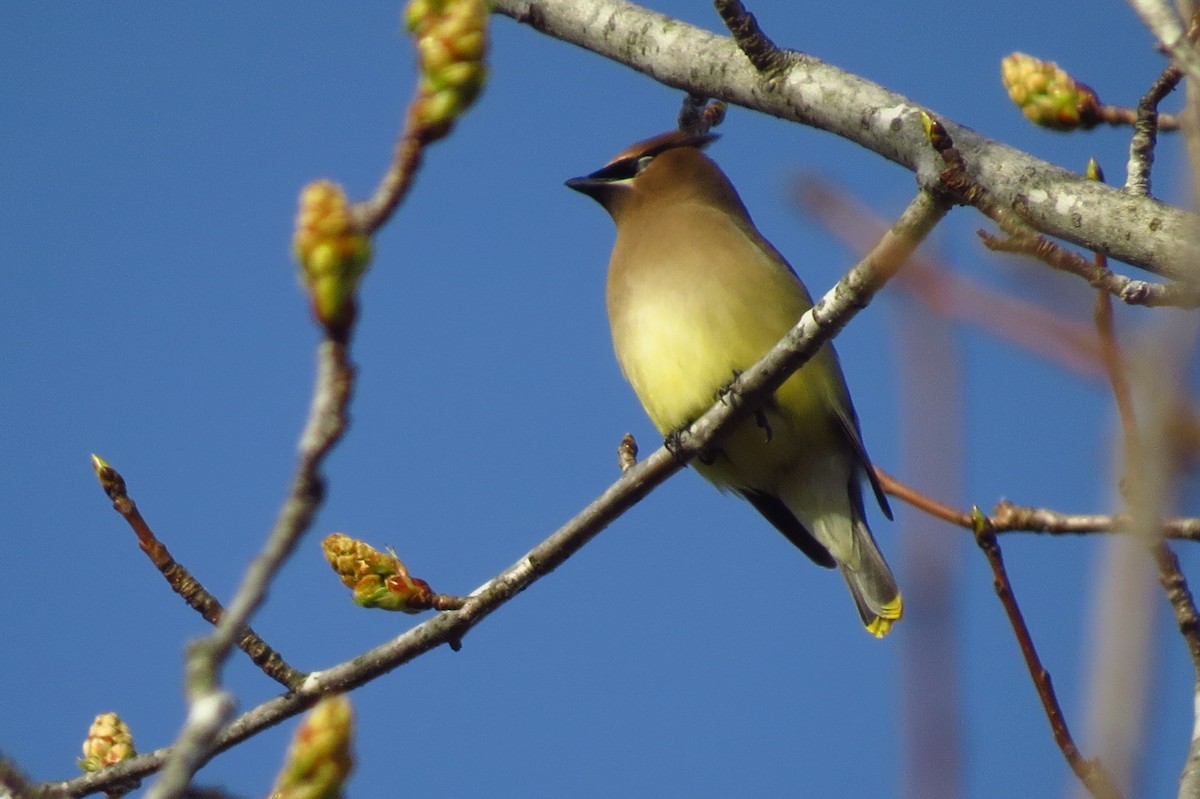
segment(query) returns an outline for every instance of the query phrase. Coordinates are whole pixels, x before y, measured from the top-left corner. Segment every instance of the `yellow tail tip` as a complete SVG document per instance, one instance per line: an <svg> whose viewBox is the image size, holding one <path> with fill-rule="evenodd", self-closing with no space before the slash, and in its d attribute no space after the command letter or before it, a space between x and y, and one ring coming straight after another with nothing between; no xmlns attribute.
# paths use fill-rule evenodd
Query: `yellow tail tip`
<svg viewBox="0 0 1200 799"><path fill-rule="evenodd" d="M894 623L902 617L903 607L901 595L897 595L894 599L881 607L881 615L865 624L867 631L877 638L883 638L891 629Z"/></svg>

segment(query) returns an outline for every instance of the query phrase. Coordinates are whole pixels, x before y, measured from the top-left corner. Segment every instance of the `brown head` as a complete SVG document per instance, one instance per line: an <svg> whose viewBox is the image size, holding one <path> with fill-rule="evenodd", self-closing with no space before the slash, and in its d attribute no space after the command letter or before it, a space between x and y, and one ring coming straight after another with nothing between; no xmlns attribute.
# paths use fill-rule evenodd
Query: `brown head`
<svg viewBox="0 0 1200 799"><path fill-rule="evenodd" d="M675 130L633 144L598 170L586 176L565 181L568 187L592 197L606 209L618 225L631 214L655 204L687 200L705 202L746 216L745 208L730 182L713 161L703 154L702 149L718 137L713 134L689 134Z"/></svg>

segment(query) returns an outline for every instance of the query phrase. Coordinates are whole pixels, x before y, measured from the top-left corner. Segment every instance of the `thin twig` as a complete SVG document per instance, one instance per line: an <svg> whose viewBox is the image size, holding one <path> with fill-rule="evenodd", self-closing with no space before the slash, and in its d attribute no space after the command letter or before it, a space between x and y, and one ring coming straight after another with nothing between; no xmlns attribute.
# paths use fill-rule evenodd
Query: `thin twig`
<svg viewBox="0 0 1200 799"><path fill-rule="evenodd" d="M357 228L368 235L378 230L391 216L406 195L421 163L423 151L426 141L426 129L418 121L414 105L410 104L406 116L405 125L396 143L392 161L371 198L356 204L353 210Z"/></svg>
<svg viewBox="0 0 1200 799"><path fill-rule="evenodd" d="M1138 119L1138 109L1119 106L1102 104L1096 108L1096 114L1099 122L1116 127L1135 127ZM1165 112L1159 112L1156 128L1159 132L1176 131L1181 129L1180 119L1177 115Z"/></svg>
<svg viewBox="0 0 1200 799"><path fill-rule="evenodd" d="M981 230L977 232L986 247L994 251L1022 254L1035 258L1056 269L1083 277L1092 287L1108 292L1126 304L1137 306L1195 308L1200 306L1200 288L1180 282L1154 283L1128 278L1096 264L1079 254L1065 249L1044 236L1034 234L1009 213L976 198L978 206L1009 235L1004 239Z"/></svg>
<svg viewBox="0 0 1200 799"><path fill-rule="evenodd" d="M1198 683L1200 683L1200 616L1186 579L1181 570L1178 558L1166 542L1160 541L1151 548L1159 571L1159 578L1174 612L1177 625L1187 644Z"/></svg>
<svg viewBox="0 0 1200 799"><path fill-rule="evenodd" d="M192 608L211 624L217 625L225 611L220 602L181 564L175 560L165 545L159 540L141 514L134 501L128 494L124 478L109 464L97 456L92 455L93 467L102 486L113 503L113 507L125 520L136 535L141 549L165 578L172 589ZM264 673L290 690L297 689L307 675L293 668L250 627L245 626L235 642Z"/></svg>
<svg viewBox="0 0 1200 799"><path fill-rule="evenodd" d="M1098 759L1084 759L1074 742L1052 684L1051 676L1042 663L1020 609L1006 571L997 538L986 518L977 512L974 527L976 542L987 558L993 574L994 588L1004 608L1051 727L1055 741L1075 774L1092 795L1100 799L1116 799L1122 795L1115 786Z"/></svg>
<svg viewBox="0 0 1200 799"><path fill-rule="evenodd" d="M1134 413L1131 391L1123 369L1120 348L1113 325L1111 305L1107 303L1107 295L1100 294L1096 305L1096 322L1112 390L1122 424L1126 469L1124 479L1132 510L1153 515L1155 504L1140 479L1145 451L1142 445ZM1180 568L1178 559L1167 543L1159 537L1151 541L1149 547L1159 571L1159 578L1174 612L1179 629L1188 647L1196 674L1198 687L1200 687L1200 618L1187 581Z"/></svg>
<svg viewBox="0 0 1200 799"><path fill-rule="evenodd" d="M0 797L6 793L16 795L28 790L30 786L29 780L15 762L0 753Z"/></svg>
<svg viewBox="0 0 1200 799"><path fill-rule="evenodd" d="M326 339L318 348L318 369L312 405L299 447L300 457L288 495L262 551L250 564L231 604L211 635L195 643L190 652L185 680L189 701L189 716L168 763L147 795L148 799L173 799L181 794L197 769L206 762L233 707L232 698L219 689L219 672L241 630L264 599L269 582L294 549L303 533L308 529L324 495L324 481L319 471L326 455L340 439L348 424L347 409L352 391L354 372L344 343Z"/></svg>
<svg viewBox="0 0 1200 799"><path fill-rule="evenodd" d="M1124 460L1123 493L1133 516L1135 531L1141 532L1155 561L1160 581L1192 660L1196 680L1193 693L1200 698L1200 616L1187 580L1180 567L1179 560L1167 542L1154 534L1160 527L1157 522L1163 500L1163 479L1167 471L1147 459L1154 456L1143 446L1134 411L1132 394L1125 372L1107 295L1100 293L1096 307L1096 324L1110 383L1121 421L1125 456ZM1200 777L1196 762L1197 737L1195 731L1181 778L1179 795L1189 797L1200 791ZM1152 408L1149 424L1166 427L1162 403ZM1152 439L1162 440L1165 430L1151 428ZM1103 263L1103 255L1096 254L1098 263ZM1162 457L1157 446L1153 454Z"/></svg>
<svg viewBox="0 0 1200 799"><path fill-rule="evenodd" d="M739 47L759 72L768 80L780 78L791 64L788 53L780 49L762 30L753 14L749 12L739 0L714 0L714 6Z"/></svg>
<svg viewBox="0 0 1200 799"><path fill-rule="evenodd" d="M1116 338L1110 294L1098 291L1094 312L1094 319L1100 343L1101 361L1105 369L1113 394L1122 428L1126 452L1126 464L1137 463L1141 448L1133 408L1133 403L1128 382L1121 364L1121 354ZM1103 255L1096 254L1097 264L1103 266Z"/></svg>
<svg viewBox="0 0 1200 799"><path fill-rule="evenodd" d="M1150 177L1158 131L1168 129L1167 115L1158 113L1158 105L1178 85L1184 73L1177 65L1169 65L1158 77L1147 92L1139 101L1134 124L1134 133L1131 137L1127 170L1127 178L1124 189L1128 193L1140 196L1150 196ZM1178 122L1172 117L1169 121L1178 127Z"/></svg>
<svg viewBox="0 0 1200 799"><path fill-rule="evenodd" d="M996 522L996 532L1030 532L1052 534L1075 535L1097 533L1128 533L1134 528L1135 520L1128 514L1097 515L1067 514L1043 508L1024 507L1002 501L996 505L990 518ZM1163 538L1200 541L1200 517L1163 519L1161 528Z"/></svg>
<svg viewBox="0 0 1200 799"><path fill-rule="evenodd" d="M267 701L223 727L197 760L198 764L277 723L306 710L327 692L348 690L368 682L441 645L460 641L474 626L563 562L741 419L783 382L864 307L949 209L948 205L922 190L877 246L838 282L761 361L739 375L723 398L692 424L688 432L677 437L673 450L662 446L644 460L626 470L616 482L565 525L471 595L461 609L442 613L416 626L395 639L332 668L312 673L299 690ZM172 751L162 749L70 781L34 786L17 799L82 796L102 790L113 781L144 776L162 768Z"/></svg>
<svg viewBox="0 0 1200 799"><path fill-rule="evenodd" d="M1067 514L1049 509L1016 505L1005 500L997 502L987 520L996 535L1022 532L1059 535L1123 534L1129 532L1134 521L1129 514ZM886 493L934 517L968 530L973 530L973 514L951 507L899 480L879 467L873 466L875 473ZM1200 518L1189 517L1163 520L1162 533L1163 538L1200 541Z"/></svg>

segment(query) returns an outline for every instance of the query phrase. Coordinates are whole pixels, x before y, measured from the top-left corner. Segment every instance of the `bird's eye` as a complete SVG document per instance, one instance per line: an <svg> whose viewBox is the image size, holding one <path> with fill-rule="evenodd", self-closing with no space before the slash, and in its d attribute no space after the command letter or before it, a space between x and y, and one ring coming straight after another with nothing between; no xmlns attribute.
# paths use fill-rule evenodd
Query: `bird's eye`
<svg viewBox="0 0 1200 799"><path fill-rule="evenodd" d="M645 167L644 161L651 160L647 158L639 158L627 157L613 162L588 176L592 178L615 182L631 179Z"/></svg>
<svg viewBox="0 0 1200 799"><path fill-rule="evenodd" d="M653 159L653 156L646 155L641 157L636 160L635 172L640 173L648 166Z"/></svg>

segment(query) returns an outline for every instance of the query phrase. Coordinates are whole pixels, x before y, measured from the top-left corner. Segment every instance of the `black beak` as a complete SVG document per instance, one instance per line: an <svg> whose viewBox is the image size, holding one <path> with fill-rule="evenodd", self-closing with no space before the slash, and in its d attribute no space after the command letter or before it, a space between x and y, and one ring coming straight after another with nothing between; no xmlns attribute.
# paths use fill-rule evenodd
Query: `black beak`
<svg viewBox="0 0 1200 799"><path fill-rule="evenodd" d="M607 181L588 176L578 177L567 180L564 185L569 188L589 196L594 196L597 190L602 186L606 185Z"/></svg>

